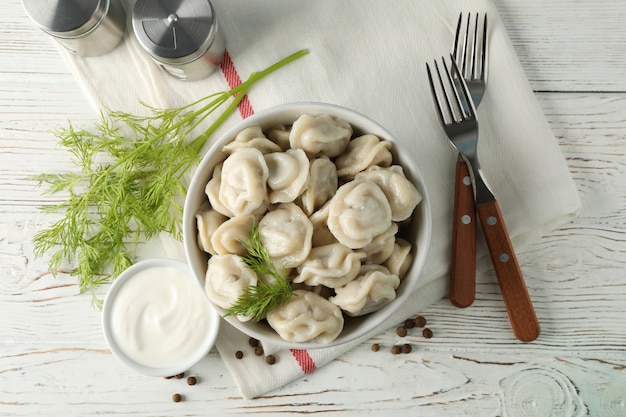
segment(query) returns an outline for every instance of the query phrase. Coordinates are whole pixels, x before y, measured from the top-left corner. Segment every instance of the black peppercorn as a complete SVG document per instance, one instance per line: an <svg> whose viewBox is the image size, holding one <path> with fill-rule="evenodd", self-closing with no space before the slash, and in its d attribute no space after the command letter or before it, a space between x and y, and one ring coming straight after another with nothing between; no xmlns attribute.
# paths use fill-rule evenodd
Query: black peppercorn
<svg viewBox="0 0 626 417"><path fill-rule="evenodd" d="M391 348L391 353L395 355L395 354L399 354L401 351L401 347L398 345L393 345Z"/></svg>
<svg viewBox="0 0 626 417"><path fill-rule="evenodd" d="M261 346L257 346L254 351L255 355L259 356L263 356L264 352L263 347Z"/></svg>
<svg viewBox="0 0 626 417"><path fill-rule="evenodd" d="M415 323L417 327L423 327L425 326L427 322L425 318L422 316L417 316L415 319Z"/></svg>
<svg viewBox="0 0 626 417"><path fill-rule="evenodd" d="M428 339L433 337L433 331L428 328L424 328L424 330L422 332L423 337Z"/></svg>
<svg viewBox="0 0 626 417"><path fill-rule="evenodd" d="M401 349L402 351L402 353L407 354L411 352L412 350L412 348L410 344L403 344Z"/></svg>
<svg viewBox="0 0 626 417"><path fill-rule="evenodd" d="M242 351L236 351L235 353L235 357L238 359L242 359L244 355Z"/></svg>
<svg viewBox="0 0 626 417"><path fill-rule="evenodd" d="M191 376L187 378L187 384L191 386L196 385L197 381L197 378L193 376Z"/></svg>
<svg viewBox="0 0 626 417"><path fill-rule="evenodd" d="M172 401L175 402L179 402L183 399L181 394L177 393L176 393L172 395Z"/></svg>
<svg viewBox="0 0 626 417"><path fill-rule="evenodd" d="M398 326L396 330L397 335L401 337L405 337L407 334L407 329L403 326Z"/></svg>
<svg viewBox="0 0 626 417"><path fill-rule="evenodd" d="M248 341L248 342L251 347L255 347L259 346L259 340L256 339L252 337L250 337Z"/></svg>
<svg viewBox="0 0 626 417"><path fill-rule="evenodd" d="M380 348L379 344L375 343L371 345L371 350L375 352L378 352Z"/></svg>
<svg viewBox="0 0 626 417"><path fill-rule="evenodd" d="M408 329L412 329L416 324L414 320L408 319L406 321L405 319L404 327Z"/></svg>
<svg viewBox="0 0 626 417"><path fill-rule="evenodd" d="M276 357L273 355L268 355L266 358L266 363L270 365L272 365L276 363Z"/></svg>

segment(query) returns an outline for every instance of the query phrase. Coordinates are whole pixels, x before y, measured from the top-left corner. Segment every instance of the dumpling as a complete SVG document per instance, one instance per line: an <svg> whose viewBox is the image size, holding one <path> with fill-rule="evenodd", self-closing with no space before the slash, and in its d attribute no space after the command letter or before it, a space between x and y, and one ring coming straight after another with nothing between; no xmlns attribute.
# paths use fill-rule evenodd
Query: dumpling
<svg viewBox="0 0 626 417"><path fill-rule="evenodd" d="M205 289L209 300L218 306L226 309L233 305L249 286L256 286L258 281L257 276L255 272L247 268L239 256L235 255L217 255L211 257L208 262L208 266L205 279ZM249 317L237 316L239 320L246 321L250 319Z"/></svg>
<svg viewBox="0 0 626 417"><path fill-rule="evenodd" d="M345 285L356 277L360 270L361 266L361 261L366 255L362 252L354 251L339 243L329 244L312 249L307 259L297 268L299 275L292 281L295 283L304 283L310 286L325 286L331 288L337 288Z"/></svg>
<svg viewBox="0 0 626 417"><path fill-rule="evenodd" d="M210 208L206 208L196 214L196 220L198 232L198 246L204 251L213 255L217 254L211 242L211 238L217 228L229 218L215 210Z"/></svg>
<svg viewBox="0 0 626 417"><path fill-rule="evenodd" d="M341 310L337 306L315 293L304 290L295 290L290 301L271 311L267 315L267 320L270 326L286 341L299 343L310 341L321 343L330 343L340 334L343 328L344 320Z"/></svg>
<svg viewBox="0 0 626 417"><path fill-rule="evenodd" d="M407 178L399 165L394 165L387 168L376 166L371 167L364 171L357 174L354 179L367 179L377 184L386 195L392 211L392 220L398 222L403 221L409 218L418 204L422 200L422 196L413 184Z"/></svg>
<svg viewBox="0 0 626 417"><path fill-rule="evenodd" d="M278 152L282 150L277 144L267 138L264 134L260 126L250 126L239 132L233 140L222 148L224 152L231 154L237 150L245 148L256 148L264 154L272 152Z"/></svg>
<svg viewBox="0 0 626 417"><path fill-rule="evenodd" d="M310 165L308 186L301 197L302 206L305 213L310 216L318 209L324 205L336 192L338 188L338 178L335 164L327 156L322 156L311 161Z"/></svg>
<svg viewBox="0 0 626 417"><path fill-rule="evenodd" d="M320 286L309 286L303 283L296 283L292 280L291 284L292 290L303 290L307 291L312 292L326 299L330 298L331 296L335 295L334 289L327 287L319 285Z"/></svg>
<svg viewBox="0 0 626 417"><path fill-rule="evenodd" d="M391 225L391 210L388 200L380 188L373 182L366 180L354 180L341 186L329 204L328 227L337 240L344 245L352 249L362 248L371 243L376 236L386 231Z"/></svg>
<svg viewBox="0 0 626 417"><path fill-rule="evenodd" d="M378 310L392 301L396 298L396 294L395 289L399 286L400 278L396 275L389 272L385 267L378 265L363 265L357 278L340 288L335 289L336 295L328 300L337 305L347 314L352 317L364 315Z"/></svg>
<svg viewBox="0 0 626 417"><path fill-rule="evenodd" d="M283 125L278 125L269 129L266 137L275 143L284 151L290 148L289 139L290 133L290 129Z"/></svg>
<svg viewBox="0 0 626 417"><path fill-rule="evenodd" d="M205 192L212 208L225 216L229 217L233 217L234 215L220 200L219 192L221 185L221 181L223 162L215 166L212 177L205 187Z"/></svg>
<svg viewBox="0 0 626 417"><path fill-rule="evenodd" d="M252 215L245 216L239 216L231 218L222 223L214 232L211 238L211 243L214 250L218 255L233 254L244 256L247 255L247 251L240 242L249 240L252 224L256 221L256 217Z"/></svg>
<svg viewBox="0 0 626 417"><path fill-rule="evenodd" d="M330 204L327 203L312 214L309 218L313 227L312 247L317 247L339 242L338 241L329 229L327 224Z"/></svg>
<svg viewBox="0 0 626 417"><path fill-rule="evenodd" d="M394 248L392 254L383 264L392 274L398 275L400 279L403 279L407 272L412 262L413 257L411 251L412 247L409 242L401 238L397 238L394 244Z"/></svg>
<svg viewBox="0 0 626 417"><path fill-rule="evenodd" d="M313 227L307 216L303 213L301 209L293 203L283 203L273 210L267 213L260 221L258 226L260 239L269 252L270 256L277 267L291 268L296 267L306 259L311 249L312 241Z"/></svg>
<svg viewBox="0 0 626 417"><path fill-rule="evenodd" d="M244 148L238 150L229 156L223 163L221 174L221 181L219 189L219 202L234 215L230 217L254 214L261 214L266 211L268 203L267 187L268 169L264 156L259 150L252 148Z"/></svg>
<svg viewBox="0 0 626 417"><path fill-rule="evenodd" d="M364 263L381 264L391 256L394 249L394 245L396 240L396 235L398 231L398 226L396 223L392 223L386 231L378 235L367 245L361 250L366 254Z"/></svg>
<svg viewBox="0 0 626 417"><path fill-rule="evenodd" d="M371 166L376 165L386 167L391 165L393 158L390 150L392 146L391 142L383 140L372 134L366 134L350 141L345 152L336 159L337 172L340 177L344 177L353 178L358 172L362 171Z"/></svg>
<svg viewBox="0 0 626 417"><path fill-rule="evenodd" d="M294 201L307 187L309 180L309 160L304 151L300 149L289 149L284 152L274 152L265 155L265 159L269 173L267 183L270 189L269 196L270 203L284 203Z"/></svg>
<svg viewBox="0 0 626 417"><path fill-rule="evenodd" d="M325 155L329 157L335 157L343 153L353 133L352 126L347 122L330 115L326 115L312 116L303 114L293 123L289 139L291 148L296 149L303 149L308 155Z"/></svg>

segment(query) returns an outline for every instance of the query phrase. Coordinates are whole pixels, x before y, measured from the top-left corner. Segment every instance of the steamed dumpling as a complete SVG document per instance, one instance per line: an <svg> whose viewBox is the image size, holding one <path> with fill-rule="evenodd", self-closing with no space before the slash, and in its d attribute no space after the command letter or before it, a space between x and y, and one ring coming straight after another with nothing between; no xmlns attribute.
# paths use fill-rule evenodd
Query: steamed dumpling
<svg viewBox="0 0 626 417"><path fill-rule="evenodd" d="M256 273L247 268L239 256L235 255L217 255L211 257L208 262L208 266L205 278L205 289L209 300L218 306L226 309L233 305L249 286L255 286L258 281ZM250 319L249 317L237 316L242 322Z"/></svg>
<svg viewBox="0 0 626 417"><path fill-rule="evenodd" d="M386 195L392 211L392 220L397 222L406 220L410 217L414 210L421 200L422 196L413 184L407 178L399 165L394 165L387 168L376 166L371 167L364 171L357 174L354 179L367 179L377 184Z"/></svg>
<svg viewBox="0 0 626 417"><path fill-rule="evenodd" d="M307 217L298 206L293 203L283 203L273 210L267 213L260 221L258 226L260 239L268 251L272 260L278 267L291 268L296 267L302 263L307 257L311 249L312 243L313 226Z"/></svg>
<svg viewBox="0 0 626 417"><path fill-rule="evenodd" d="M401 238L396 238L391 256L382 264L393 274L398 275L400 279L404 278L412 262L411 244L407 241Z"/></svg>
<svg viewBox="0 0 626 417"><path fill-rule="evenodd" d="M325 204L336 192L338 188L338 178L335 164L326 156L314 159L310 164L309 181L308 186L301 197L302 206L305 213L309 216Z"/></svg>
<svg viewBox="0 0 626 417"><path fill-rule="evenodd" d="M383 140L372 134L366 134L350 141L347 148L346 152L339 156L335 161L337 168L338 175L341 177L353 178L357 173L375 165L386 167L391 165L393 158L391 151L391 142Z"/></svg>
<svg viewBox="0 0 626 417"><path fill-rule="evenodd" d="M372 241L362 249L366 256L364 262L364 263L381 264L391 256L394 249L396 239L396 235L398 231L398 226L396 223L392 223L386 231L376 236Z"/></svg>
<svg viewBox="0 0 626 417"><path fill-rule="evenodd" d="M303 149L308 155L325 155L329 157L336 157L342 153L348 144L353 133L352 126L347 122L330 115L311 116L303 114L293 123L289 139L291 148L296 149Z"/></svg>
<svg viewBox="0 0 626 417"><path fill-rule="evenodd" d="M256 217L252 215L245 216L239 216L231 218L225 221L218 227L214 231L211 238L211 244L215 252L220 255L233 254L244 256L247 254L247 250L243 247L241 241L248 241L252 224L256 221Z"/></svg>
<svg viewBox="0 0 626 417"><path fill-rule="evenodd" d="M272 152L278 152L282 150L277 144L267 138L263 132L260 126L251 126L244 129L237 134L233 141L223 147L223 151L229 154L231 154L237 150L245 148L256 148L264 154Z"/></svg>
<svg viewBox="0 0 626 417"><path fill-rule="evenodd" d="M229 217L262 213L267 209L268 199L266 183L269 175L268 168L263 155L259 150L252 148L244 148L236 151L223 162L221 173L221 181L219 191L219 201L234 215Z"/></svg>
<svg viewBox="0 0 626 417"><path fill-rule="evenodd" d="M354 180L341 186L329 204L328 227L337 240L344 245L352 249L362 248L371 243L376 236L386 231L391 225L391 208L385 195L375 183L367 180Z"/></svg>
<svg viewBox="0 0 626 417"><path fill-rule="evenodd" d="M357 277L343 287L335 289L336 295L328 300L337 305L348 315L354 317L364 315L378 310L395 299L396 295L395 289L399 286L400 280L398 276L389 272L385 267L378 265L363 265Z"/></svg>
<svg viewBox="0 0 626 417"><path fill-rule="evenodd" d="M326 204L312 214L309 218L313 227L312 247L317 247L339 242L337 240L328 227L328 219L330 204L328 201Z"/></svg>
<svg viewBox="0 0 626 417"><path fill-rule="evenodd" d="M204 251L211 254L217 254L211 242L211 237L217 228L228 219L227 217L215 210L210 208L206 208L196 214L196 221L198 232L198 246Z"/></svg>
<svg viewBox="0 0 626 417"><path fill-rule="evenodd" d="M221 202L219 192L220 192L223 162L215 166L212 177L205 187L205 192L208 198L211 207L220 213L227 217L232 217L235 215Z"/></svg>
<svg viewBox="0 0 626 417"><path fill-rule="evenodd" d="M265 159L269 173L267 183L270 189L269 196L270 203L285 203L294 201L307 187L309 179L309 160L304 151L300 149L289 149L284 152L274 152L265 155Z"/></svg>
<svg viewBox="0 0 626 417"><path fill-rule="evenodd" d="M321 343L330 343L339 335L343 328L344 320L341 310L335 305L316 293L304 290L295 290L290 301L267 314L267 320L270 326L285 340L291 342L306 342L311 341Z"/></svg>
<svg viewBox="0 0 626 417"><path fill-rule="evenodd" d="M297 268L299 275L292 281L295 283L303 283L309 286L325 286L331 288L337 288L346 284L354 279L360 271L361 261L366 255L362 252L354 251L347 247L339 243L329 244L312 249L307 259Z"/></svg>
<svg viewBox="0 0 626 417"><path fill-rule="evenodd" d="M290 133L290 129L283 125L278 125L269 129L269 131L267 134L267 138L278 145L283 151L285 151L290 148L289 139Z"/></svg>

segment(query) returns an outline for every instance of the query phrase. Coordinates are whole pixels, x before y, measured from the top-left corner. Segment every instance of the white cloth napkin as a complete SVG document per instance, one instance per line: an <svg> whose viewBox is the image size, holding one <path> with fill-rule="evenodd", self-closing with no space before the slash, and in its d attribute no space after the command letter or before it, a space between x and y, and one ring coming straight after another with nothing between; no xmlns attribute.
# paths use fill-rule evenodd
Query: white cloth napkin
<svg viewBox="0 0 626 417"><path fill-rule="evenodd" d="M479 109L480 134L479 153L484 174L497 197L517 250L573 217L581 204L560 150L528 83L493 4L487 0L395 0L318 0L313 2L234 0L212 0L235 72L244 80L254 71L260 70L299 49L308 49L310 54L261 81L248 95L252 109L256 111L286 102L319 101L343 105L368 115L386 127L401 140L423 173L431 199L433 212L433 237L429 257L418 289L410 301L377 331L382 331L420 312L428 305L446 294L449 263L455 154L436 117L427 80L425 63L450 53L459 12L487 12L489 17L489 74L487 91ZM194 83L174 80L146 56L128 30L124 42L108 55L92 58L82 58L60 51L97 110L105 108L143 113L139 100L158 107L178 107L208 94L229 89L224 74L220 69L206 79ZM247 345L247 338L225 323L216 346L234 376L245 399L256 397L315 370L374 334L340 347L305 351L276 351L277 363L271 367L249 353L242 361L235 359L234 352ZM165 236L163 240L170 256L183 258L182 245ZM241 114L234 114L212 139L241 119ZM479 245L479 255L485 257L485 246ZM132 0L125 7L130 11Z"/></svg>

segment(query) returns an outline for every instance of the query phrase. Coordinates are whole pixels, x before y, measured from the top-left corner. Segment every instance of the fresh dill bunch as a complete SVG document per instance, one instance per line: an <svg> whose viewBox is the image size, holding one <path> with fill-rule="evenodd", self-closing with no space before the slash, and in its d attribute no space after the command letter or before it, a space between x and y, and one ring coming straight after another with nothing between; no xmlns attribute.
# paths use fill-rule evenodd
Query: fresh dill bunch
<svg viewBox="0 0 626 417"><path fill-rule="evenodd" d="M237 301L225 311L225 316L238 315L249 317L257 321L262 320L270 312L290 300L293 294L290 282L286 279L284 266L279 272L272 262L268 250L261 241L257 224L254 221L251 227L249 240L241 242L248 255L240 257L248 269L266 277L269 279L259 279L256 285L247 287Z"/></svg>
<svg viewBox="0 0 626 417"><path fill-rule="evenodd" d="M168 232L180 241L182 233L182 200L187 190L182 178L200 159L200 151L210 136L234 111L253 85L259 80L308 53L305 49L301 50L258 72L252 73L248 80L229 90L213 94L179 108L159 109L143 104L149 111L149 116L140 116L118 111L103 112L93 131L77 129L71 124L54 132L61 145L69 151L80 171L55 174L41 174L33 178L40 186L46 186L45 194L64 192L68 198L59 204L41 208L46 213L62 213L63 217L51 226L38 232L33 240L36 257L52 250L49 269L55 276L64 262L75 264L70 273L78 277L80 292L90 291L95 305L102 306L94 290L101 285L107 283L132 264L135 248L142 238L149 239L159 233ZM233 98L230 102L206 130L194 137L194 132L205 119Z"/></svg>

